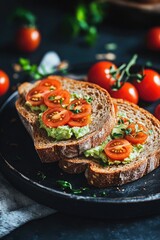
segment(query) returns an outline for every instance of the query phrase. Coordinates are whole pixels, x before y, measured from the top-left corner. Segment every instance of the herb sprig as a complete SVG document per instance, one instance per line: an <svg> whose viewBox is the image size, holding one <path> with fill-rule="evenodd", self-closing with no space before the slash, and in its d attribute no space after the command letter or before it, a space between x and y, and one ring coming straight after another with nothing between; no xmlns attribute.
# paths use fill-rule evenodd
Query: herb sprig
<svg viewBox="0 0 160 240"><path fill-rule="evenodd" d="M85 187L81 187L77 189L73 188L72 184L67 181L63 180L57 180L56 182L61 189L67 192L75 194L79 194L87 190L89 189Z"/></svg>

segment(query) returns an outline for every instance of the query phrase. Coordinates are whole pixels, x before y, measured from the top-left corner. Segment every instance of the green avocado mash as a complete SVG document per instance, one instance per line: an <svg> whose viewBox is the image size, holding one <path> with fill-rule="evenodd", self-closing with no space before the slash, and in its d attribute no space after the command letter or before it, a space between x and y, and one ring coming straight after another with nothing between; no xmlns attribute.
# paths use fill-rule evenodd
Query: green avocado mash
<svg viewBox="0 0 160 240"><path fill-rule="evenodd" d="M100 145L85 151L84 153L85 157L92 157L100 161L100 163L105 163L108 165L112 165L125 164L129 163L137 157L138 157L139 153L143 151L144 145L140 144L134 145L132 151L129 156L122 161L112 161L108 158L104 152L104 149L108 142L112 140L113 139L123 138L125 129L127 128L127 125L123 124L118 124L120 125L116 125L113 129L110 136Z"/></svg>
<svg viewBox="0 0 160 240"><path fill-rule="evenodd" d="M83 127L69 127L68 125L62 126L60 126L56 128L50 128L45 125L42 121L41 114L39 114L40 129L41 128L42 128L46 130L48 136L49 136L59 141L59 140L63 140L70 139L73 135L77 139L84 136L85 135L90 132L88 125Z"/></svg>
<svg viewBox="0 0 160 240"><path fill-rule="evenodd" d="M29 107L32 112L37 111L43 112L48 108L44 105L36 106L32 106L29 102L26 101L25 105Z"/></svg>

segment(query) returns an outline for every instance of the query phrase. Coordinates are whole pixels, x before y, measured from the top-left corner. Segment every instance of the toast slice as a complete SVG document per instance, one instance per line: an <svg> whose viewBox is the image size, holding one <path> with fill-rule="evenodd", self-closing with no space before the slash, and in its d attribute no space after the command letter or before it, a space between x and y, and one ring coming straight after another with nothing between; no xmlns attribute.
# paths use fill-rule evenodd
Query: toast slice
<svg viewBox="0 0 160 240"><path fill-rule="evenodd" d="M118 111L124 114L127 118L136 122L140 122L144 124L151 132L143 146L143 151L138 154L130 163L124 164L120 163L119 165L115 164L104 166L101 165L96 159L91 157L87 159L83 154L81 157L69 159L62 159L59 163L60 168L66 172L72 174L76 174L84 172L89 185L92 185L100 188L112 186L122 185L126 183L131 182L140 178L157 168L160 164L160 124L159 120L155 118L152 114L136 105L120 99L113 99L114 103L118 105Z"/></svg>
<svg viewBox="0 0 160 240"><path fill-rule="evenodd" d="M55 79L61 82L62 88L68 90L71 94L75 94L80 95L84 98L89 96L93 99L91 103L92 108L92 112L91 116L92 120L89 126L89 133L78 139L73 138L66 140L56 141L52 138L47 136L46 130L39 128L38 113L34 112L25 107L25 97L28 91L32 88L37 84L24 83L18 88L19 93L19 97L16 102L15 105L19 115L24 125L32 137L34 144L36 150L42 162L53 162L59 160L63 158L71 158L76 157L83 153L87 149L89 149L100 144L110 133L112 129L115 124L115 113L113 101L107 91L95 84L75 80L60 76L54 76Z"/></svg>

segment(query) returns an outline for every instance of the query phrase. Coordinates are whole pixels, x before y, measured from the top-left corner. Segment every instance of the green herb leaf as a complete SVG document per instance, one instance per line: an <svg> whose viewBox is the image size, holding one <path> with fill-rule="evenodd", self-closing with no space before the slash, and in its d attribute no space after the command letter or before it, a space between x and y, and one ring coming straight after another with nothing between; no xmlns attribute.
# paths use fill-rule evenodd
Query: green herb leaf
<svg viewBox="0 0 160 240"><path fill-rule="evenodd" d="M74 189L72 185L72 184L67 181L63 180L57 180L56 182L61 189L64 190L65 190L71 193L78 194L79 194L87 190L89 189L85 187L82 187L78 189Z"/></svg>
<svg viewBox="0 0 160 240"><path fill-rule="evenodd" d="M127 128L126 130L125 128L125 133L126 135L130 135L132 131L132 129L131 128Z"/></svg>

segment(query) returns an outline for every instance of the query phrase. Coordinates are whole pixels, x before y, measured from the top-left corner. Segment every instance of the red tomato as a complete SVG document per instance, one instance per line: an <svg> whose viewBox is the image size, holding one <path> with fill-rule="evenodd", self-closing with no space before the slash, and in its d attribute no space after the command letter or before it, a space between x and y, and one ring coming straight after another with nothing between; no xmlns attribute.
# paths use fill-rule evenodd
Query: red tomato
<svg viewBox="0 0 160 240"><path fill-rule="evenodd" d="M151 101L149 102L155 101L159 99L160 99L160 77L159 73L151 69L145 69L143 72L144 76L143 80L139 83L135 80L133 83L136 88L137 88L139 95L140 98L145 101Z"/></svg>
<svg viewBox="0 0 160 240"><path fill-rule="evenodd" d="M56 127L65 125L70 120L71 114L69 110L68 112L68 110L61 107L54 107L56 108L46 110L43 114L42 116L42 120L43 122L47 127L54 128Z"/></svg>
<svg viewBox="0 0 160 240"><path fill-rule="evenodd" d="M23 27L19 29L16 34L16 42L17 48L21 50L21 51L28 52L32 52L37 49L41 41L41 35L39 31L36 27Z"/></svg>
<svg viewBox="0 0 160 240"><path fill-rule="evenodd" d="M104 150L106 154L111 160L115 160L122 161L127 157L129 156L132 150L132 146L127 140L123 139L117 139L110 141L106 146Z"/></svg>
<svg viewBox="0 0 160 240"><path fill-rule="evenodd" d="M146 127L144 125L137 123L135 124L133 123L129 125L126 130L128 130L128 132L125 136L125 140L126 139L133 144L141 144L145 142L147 140L148 136Z"/></svg>
<svg viewBox="0 0 160 240"><path fill-rule="evenodd" d="M154 27L149 30L146 37L146 44L148 49L158 51L156 50L160 50L160 27L156 26L158 27Z"/></svg>
<svg viewBox="0 0 160 240"><path fill-rule="evenodd" d="M160 120L160 104L158 104L155 109L154 114L156 118Z"/></svg>
<svg viewBox="0 0 160 240"><path fill-rule="evenodd" d="M120 98L131 102L137 104L139 99L138 92L136 88L135 89L134 85L128 82L126 82L119 90L115 91L111 90L109 91L110 95L114 98Z"/></svg>
<svg viewBox="0 0 160 240"><path fill-rule="evenodd" d="M90 124L91 120L90 116L86 116L82 118L74 119L73 120L71 115L71 118L69 122L68 123L69 126L74 127L82 127L87 125Z"/></svg>
<svg viewBox="0 0 160 240"><path fill-rule="evenodd" d="M0 70L0 96L4 95L7 91L9 87L10 83L9 77L8 76L4 71Z"/></svg>
<svg viewBox="0 0 160 240"><path fill-rule="evenodd" d="M110 71L111 68L117 69L117 68L112 62L106 61L101 61L96 63L92 66L91 67L88 72L88 81L99 85L107 90L109 90L111 86L112 86L115 81L115 79L111 76Z"/></svg>
<svg viewBox="0 0 160 240"><path fill-rule="evenodd" d="M33 106L38 106L44 103L44 99L43 99L45 92L46 94L46 89L43 87L38 86L34 88L29 91L26 96L26 101L27 101Z"/></svg>
<svg viewBox="0 0 160 240"><path fill-rule="evenodd" d="M67 104L69 104L70 98L70 93L66 90L54 90L56 91L52 91L47 94L45 94L44 99L45 104L49 107L52 108L53 108L58 105Z"/></svg>
<svg viewBox="0 0 160 240"><path fill-rule="evenodd" d="M53 76L50 76L42 80L41 81L39 85L40 86L44 87L48 90L58 90L62 88L62 83L61 85L60 81L56 80L57 79Z"/></svg>
<svg viewBox="0 0 160 240"><path fill-rule="evenodd" d="M73 113L72 115L72 119L76 119L81 118L87 116L91 114L91 109L92 111L91 105L87 103L84 99L77 99L73 100L68 106L67 109L71 111Z"/></svg>

